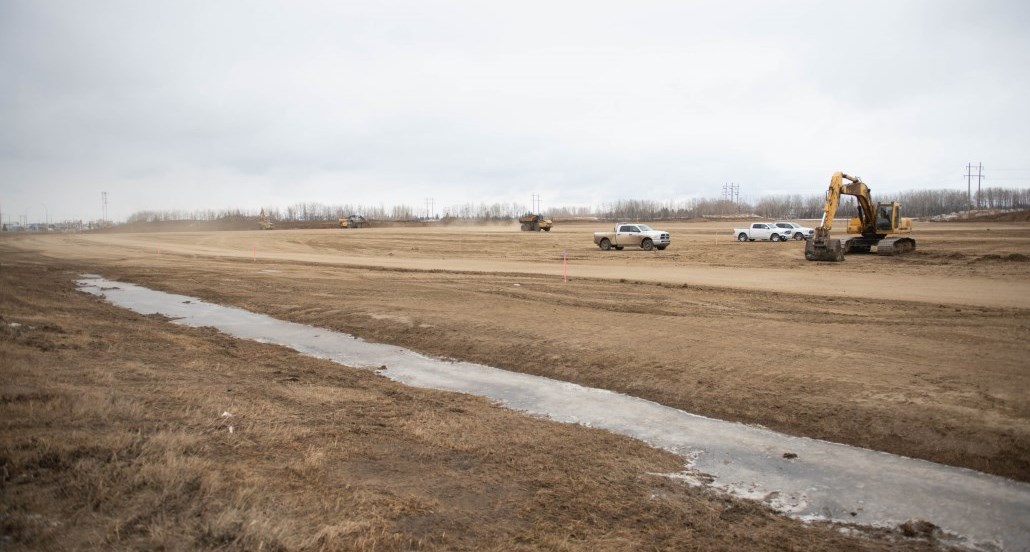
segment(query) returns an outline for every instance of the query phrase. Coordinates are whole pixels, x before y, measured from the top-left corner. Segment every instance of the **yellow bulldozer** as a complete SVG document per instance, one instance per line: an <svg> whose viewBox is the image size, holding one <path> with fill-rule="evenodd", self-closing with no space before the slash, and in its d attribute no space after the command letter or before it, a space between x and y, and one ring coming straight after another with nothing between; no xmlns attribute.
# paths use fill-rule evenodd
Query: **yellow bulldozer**
<svg viewBox="0 0 1030 552"><path fill-rule="evenodd" d="M901 207L898 202L887 202L873 203L868 186L858 177L850 176L842 172L837 172L832 176L826 199L822 220L813 237L806 241L805 258L810 261L841 262L847 253L870 253L875 246L878 255L896 255L915 251L916 241L907 235L912 229L911 218L902 218L900 213ZM842 243L840 239L830 239L830 233L842 194L856 197L858 205L858 216L848 219L847 234L861 234Z"/></svg>

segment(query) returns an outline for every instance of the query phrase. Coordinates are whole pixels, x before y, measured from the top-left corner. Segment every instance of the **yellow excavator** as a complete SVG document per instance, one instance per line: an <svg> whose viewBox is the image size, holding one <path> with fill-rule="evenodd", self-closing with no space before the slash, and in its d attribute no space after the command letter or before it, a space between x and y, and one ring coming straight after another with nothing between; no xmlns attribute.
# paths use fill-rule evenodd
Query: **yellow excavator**
<svg viewBox="0 0 1030 552"><path fill-rule="evenodd" d="M805 258L810 261L820 261L839 262L844 260L844 255L852 253L870 253L874 246L878 255L896 255L916 250L916 241L907 235L912 229L912 219L900 217L900 204L896 202L881 202L874 205L867 185L858 177L850 176L842 172L835 172L828 188L821 225L815 229L814 237L806 241ZM830 232L842 194L857 197L858 207L858 217L849 218L847 233L861 235L847 240L842 244L840 239L830 239Z"/></svg>

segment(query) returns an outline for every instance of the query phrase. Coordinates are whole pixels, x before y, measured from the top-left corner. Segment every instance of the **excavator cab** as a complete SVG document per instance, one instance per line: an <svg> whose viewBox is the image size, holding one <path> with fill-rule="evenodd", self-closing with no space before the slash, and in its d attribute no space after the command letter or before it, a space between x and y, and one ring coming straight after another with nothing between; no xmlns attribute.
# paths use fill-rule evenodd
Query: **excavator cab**
<svg viewBox="0 0 1030 552"><path fill-rule="evenodd" d="M875 226L877 231L885 234L890 232L897 226L894 222L896 219L897 205L890 203L879 203L876 222Z"/></svg>

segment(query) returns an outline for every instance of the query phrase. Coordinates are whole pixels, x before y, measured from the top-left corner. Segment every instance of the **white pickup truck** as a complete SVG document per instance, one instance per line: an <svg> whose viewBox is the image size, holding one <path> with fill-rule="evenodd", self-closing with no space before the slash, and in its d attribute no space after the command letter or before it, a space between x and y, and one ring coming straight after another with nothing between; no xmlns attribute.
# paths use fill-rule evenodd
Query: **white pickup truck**
<svg viewBox="0 0 1030 552"><path fill-rule="evenodd" d="M781 228L796 240L804 240L814 236L814 229L809 227L805 227L793 222L781 222L783 221L774 223L774 226Z"/></svg>
<svg viewBox="0 0 1030 552"><path fill-rule="evenodd" d="M625 246L639 247L646 251L654 249L663 250L671 244L670 233L659 230L655 230L644 224L632 223L618 223L611 232L594 232L594 243L606 251L611 249L622 250Z"/></svg>
<svg viewBox="0 0 1030 552"><path fill-rule="evenodd" d="M786 241L791 235L789 229L780 228L771 223L752 223L749 228L736 228L732 231L740 242L749 241L762 240L779 241Z"/></svg>

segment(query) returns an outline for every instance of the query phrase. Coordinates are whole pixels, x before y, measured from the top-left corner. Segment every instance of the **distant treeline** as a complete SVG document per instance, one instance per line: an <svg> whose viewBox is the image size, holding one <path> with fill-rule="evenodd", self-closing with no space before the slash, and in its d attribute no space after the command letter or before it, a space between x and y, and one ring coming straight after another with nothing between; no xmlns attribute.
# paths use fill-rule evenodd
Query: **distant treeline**
<svg viewBox="0 0 1030 552"><path fill-rule="evenodd" d="M557 207L545 210L547 216L557 219L586 218L633 220L685 219L709 217L752 216L782 219L816 219L822 216L825 198L821 195L805 195L765 196L753 202L734 202L723 199L693 199L682 201L622 200L593 207ZM447 207L433 214L410 206L327 205L316 203L299 203L285 208L269 207L262 210L272 222L315 222L334 221L357 213L373 220L408 221L443 218L489 221L510 221L529 211L529 207L521 203L467 204ZM970 206L965 192L954 190L921 190L874 196L875 201L899 201L904 215L912 217L929 217L963 211L971 208L994 209L1030 209L1030 189L983 188ZM237 209L188 211L139 211L128 218L127 223L185 220L255 220L262 212ZM854 214L854 199L846 195L839 211L842 216Z"/></svg>
<svg viewBox="0 0 1030 552"><path fill-rule="evenodd" d="M591 215L606 219L641 220L655 220L677 218L697 218L717 216L752 215L769 218L820 219L824 211L825 195L782 195L763 197L754 202L734 202L723 199L693 199L681 202L663 202L643 200L622 200L608 204L603 204ZM908 217L929 217L967 210L971 208L992 209L1030 209L1030 189L985 188L980 192L978 205L975 198L972 207L965 192L954 190L921 190L874 196L874 201L897 201L902 204L902 212ZM855 210L855 198L845 195L838 212L851 216ZM578 209L568 212L556 208L550 214L555 217L570 216L582 216L582 210Z"/></svg>

